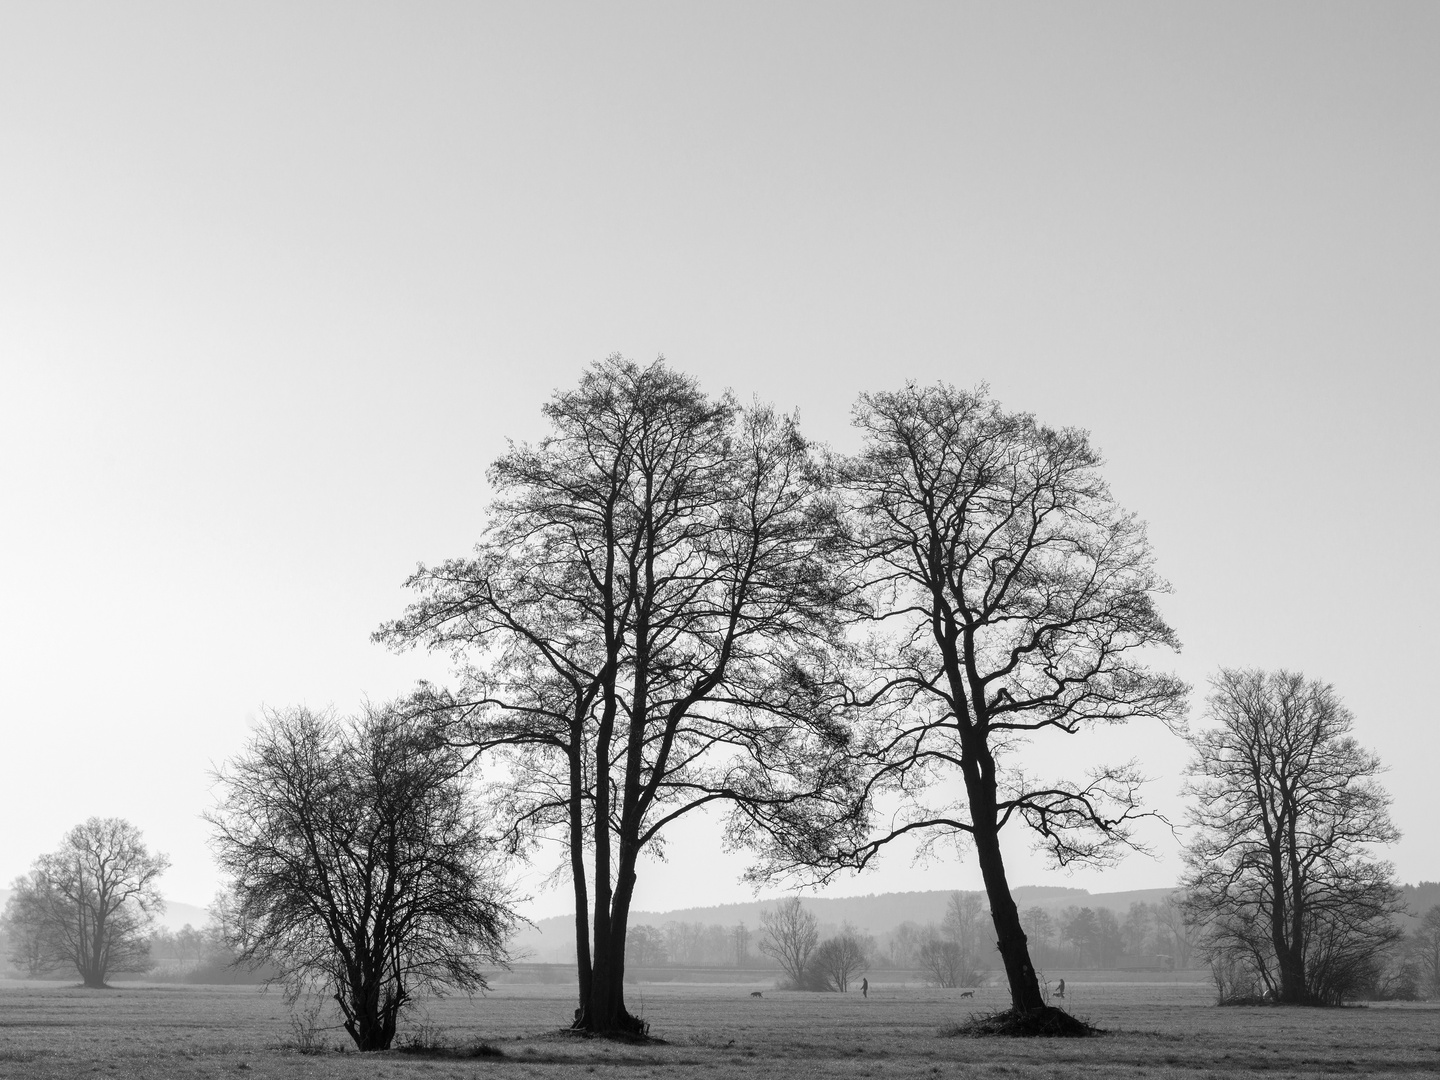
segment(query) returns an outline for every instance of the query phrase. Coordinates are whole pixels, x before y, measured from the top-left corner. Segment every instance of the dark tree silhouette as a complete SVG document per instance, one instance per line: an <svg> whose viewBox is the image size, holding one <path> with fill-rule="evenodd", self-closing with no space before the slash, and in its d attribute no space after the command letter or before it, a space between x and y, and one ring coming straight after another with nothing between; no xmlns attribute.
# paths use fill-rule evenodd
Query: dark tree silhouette
<svg viewBox="0 0 1440 1080"><path fill-rule="evenodd" d="M1167 586L1155 573L1143 524L1117 507L1099 474L1100 459L1081 430L1046 428L1027 415L1006 413L985 392L909 385L901 392L863 395L854 412L865 446L842 470L851 505L855 560L865 571L879 635L871 656L877 679L856 701L869 712L868 795L900 799L900 817L860 846L830 840L828 848L800 829L800 850L772 852L771 871L809 862L862 866L901 834L931 839L963 833L974 843L1014 1009L1019 1015L1045 1007L1001 857L1000 830L1017 818L1036 830L1057 862L1108 862L1129 838L1141 777L1134 764L1097 770L1078 782L1034 778L1024 768L1024 741L1145 717L1174 722L1183 715L1186 687L1178 679L1148 671L1137 656L1146 646L1179 647L1153 601Z"/></svg>
<svg viewBox="0 0 1440 1080"><path fill-rule="evenodd" d="M1243 976L1239 984L1259 983L1269 995L1284 1003L1336 1003L1372 982L1381 955L1400 933L1390 917L1402 909L1389 864L1368 859L1366 845L1393 843L1400 836L1388 816L1389 798L1375 778L1382 770L1379 759L1352 738L1353 717L1330 686L1291 672L1222 669L1213 682L1208 715L1215 725L1189 736L1195 754L1186 791L1196 798L1189 818L1195 830L1186 849L1185 906L1191 921L1204 927L1203 950Z"/></svg>
<svg viewBox="0 0 1440 1080"><path fill-rule="evenodd" d="M268 714L246 750L216 775L225 790L222 803L206 816L216 831L214 849L233 890L223 921L241 963L272 964L293 998L316 980L334 992L348 1034L361 1052L390 1048L401 1013L417 991L485 989L484 968L506 960L504 941L514 926L493 848L467 791L464 756L437 737L430 723L393 706L367 708L357 719L341 721L300 708Z"/></svg>
<svg viewBox="0 0 1440 1080"><path fill-rule="evenodd" d="M874 942L847 923L836 936L827 939L818 946L809 962L810 984L817 989L843 993L848 992L850 985L869 969L870 955L874 949Z"/></svg>
<svg viewBox="0 0 1440 1080"><path fill-rule="evenodd" d="M453 691L426 690L418 699L451 724L451 737L486 758L502 757L507 785L495 808L517 848L558 833L568 844L579 974L579 1027L598 1032L640 1032L642 1024L625 1009L623 979L627 922L641 852L662 843L665 825L711 803L732 806L734 842L794 802L836 788L847 733L826 714L826 655L840 631L832 572L835 519L823 476L793 421L762 405L741 409L731 398L710 399L689 379L658 361L645 369L614 356L589 368L576 389L558 393L544 408L551 433L538 444L514 447L488 473L498 496L474 556L419 570L408 582L419 598L377 637L400 648L418 644L453 652L461 680Z"/></svg>
<svg viewBox="0 0 1440 1080"><path fill-rule="evenodd" d="M68 832L60 849L39 858L29 874L13 882L14 893L6 907L4 922L16 959L34 974L73 964L87 988L104 988L110 972L147 970L149 952L148 931L154 915L165 909L158 890L158 880L170 863L164 855L149 853L137 828L122 819L93 817Z"/></svg>

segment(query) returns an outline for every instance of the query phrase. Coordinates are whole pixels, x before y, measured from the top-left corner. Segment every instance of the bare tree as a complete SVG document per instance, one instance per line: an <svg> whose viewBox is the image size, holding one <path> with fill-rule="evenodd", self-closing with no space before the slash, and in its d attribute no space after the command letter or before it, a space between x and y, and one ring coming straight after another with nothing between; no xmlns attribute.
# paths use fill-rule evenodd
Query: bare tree
<svg viewBox="0 0 1440 1080"><path fill-rule="evenodd" d="M1419 970L1419 980L1424 991L1429 997L1440 997L1440 904L1430 908L1421 919L1418 927L1413 931L1411 947Z"/></svg>
<svg viewBox="0 0 1440 1080"><path fill-rule="evenodd" d="M1022 914L1022 924L1027 934L1028 939L1044 958L1048 955L1051 942L1056 938L1056 929L1053 917L1042 907L1037 905L1029 908Z"/></svg>
<svg viewBox="0 0 1440 1080"><path fill-rule="evenodd" d="M1399 933L1391 918L1401 908L1389 865L1368 859L1366 846L1394 842L1399 836L1388 815L1389 798L1375 778L1382 770L1379 759L1352 738L1353 718L1332 687L1291 672L1222 669L1213 682L1208 715L1215 725L1189 736L1195 756L1189 767L1193 833L1185 852L1187 871L1182 883L1191 920L1204 926L1206 955L1239 967L1279 1001L1289 1003L1337 1003L1374 980L1376 965Z"/></svg>
<svg viewBox="0 0 1440 1080"><path fill-rule="evenodd" d="M30 874L14 881L15 893L7 904L4 920L15 960L34 975L73 964L87 988L103 988L111 971L143 971L149 967L149 926L164 906L157 881L170 864L164 855L149 853L137 828L120 818L92 818L70 830L58 850L38 858Z"/></svg>
<svg viewBox="0 0 1440 1080"><path fill-rule="evenodd" d="M738 968L746 965L750 959L749 944L752 935L746 924L742 921L730 928L730 935L733 946L734 963Z"/></svg>
<svg viewBox="0 0 1440 1080"><path fill-rule="evenodd" d="M971 965L970 959L959 942L941 932L939 928L931 924L916 951L917 964L929 982L941 988L952 988L975 985L981 975Z"/></svg>
<svg viewBox="0 0 1440 1080"><path fill-rule="evenodd" d="M650 965L664 963L668 957L666 942L666 934L659 928L646 924L642 924L630 928L630 932L627 937L627 959L638 965Z"/></svg>
<svg viewBox="0 0 1440 1080"><path fill-rule="evenodd" d="M216 774L225 791L222 803L206 816L216 831L214 846L221 870L229 877L235 904L222 914L241 961L273 964L292 997L317 983L334 994L347 1032L360 1051L386 1050L392 1043L400 1014L418 991L485 989L484 967L506 961L505 939L514 927L493 849L463 781L464 756L437 737L430 725L394 706L369 707L357 719L339 720L300 708L268 714L245 751Z"/></svg>
<svg viewBox="0 0 1440 1080"><path fill-rule="evenodd" d="M0 919L0 934L3 938L7 956L12 964L30 978L38 978L55 970L61 962L51 944L51 937L45 916L45 906L39 902L43 893L33 875L28 874L11 881L12 894L8 899Z"/></svg>
<svg viewBox="0 0 1440 1080"><path fill-rule="evenodd" d="M818 931L815 916L804 907L799 897L790 897L780 901L774 908L761 911L761 930L758 942L759 950L777 961L788 976L791 984L798 989L805 987L809 962L818 942Z"/></svg>
<svg viewBox="0 0 1440 1080"><path fill-rule="evenodd" d="M1133 902L1129 906L1122 928L1125 950L1133 957L1138 959L1144 956L1146 944L1149 938L1153 919L1151 906L1142 902Z"/></svg>
<svg viewBox="0 0 1440 1080"><path fill-rule="evenodd" d="M963 975L966 985L972 985L980 980L985 973L983 958L993 948L987 928L991 923L982 892L957 891L950 894L942 925L946 935L959 946L963 959Z"/></svg>
<svg viewBox="0 0 1440 1080"><path fill-rule="evenodd" d="M1157 924L1163 932L1173 967L1184 969L1189 967L1196 944L1196 928L1188 918L1184 894L1178 891L1171 893L1153 907Z"/></svg>
<svg viewBox="0 0 1440 1080"><path fill-rule="evenodd" d="M887 952L890 965L896 967L906 967L918 962L918 949L927 936L928 929L911 920L906 920L888 934Z"/></svg>
<svg viewBox="0 0 1440 1080"><path fill-rule="evenodd" d="M819 989L845 993L854 979L869 970L869 958L874 948L874 942L846 923L839 934L823 942L815 951L808 966L812 985Z"/></svg>
<svg viewBox="0 0 1440 1080"><path fill-rule="evenodd" d="M879 635L871 648L876 680L856 698L873 722L866 741L870 799L898 798L900 818L856 848L841 840L826 848L772 857L771 867L829 859L831 865L863 866L885 846L906 833L933 839L962 834L974 842L1015 1013L1022 1016L1045 1007L1002 859L999 831L1016 818L1035 829L1057 863L1111 861L1130 839L1141 775L1134 763L1095 770L1077 781L1034 777L1024 767L1026 742L1143 717L1175 722L1183 715L1186 687L1178 679L1150 672L1139 659L1146 646L1178 647L1154 603L1168 586L1156 573L1144 526L1117 506L1099 474L1101 461L1082 430L1046 428L1029 415L1005 413L985 392L910 385L900 392L862 396L855 413L865 446L844 468L844 485L851 499L855 559L865 570Z"/></svg>
<svg viewBox="0 0 1440 1080"><path fill-rule="evenodd" d="M733 808L729 840L738 843L799 800L831 798L843 779L847 733L828 710L827 656L841 633L834 570L835 517L826 482L793 418L704 395L693 381L657 361L646 369L614 356L588 369L576 390L558 393L544 409L551 431L538 445L516 447L492 466L489 479L499 494L474 557L419 570L408 582L419 598L377 637L398 647L421 644L453 653L461 683L453 692L430 691L429 707L450 720L452 737L496 764L508 781L495 809L518 849L551 835L565 838L574 893L580 1012L575 1026L599 1032L639 1032L643 1027L624 1004L625 936L640 856L673 820L710 805ZM841 816L848 802L832 799Z"/></svg>

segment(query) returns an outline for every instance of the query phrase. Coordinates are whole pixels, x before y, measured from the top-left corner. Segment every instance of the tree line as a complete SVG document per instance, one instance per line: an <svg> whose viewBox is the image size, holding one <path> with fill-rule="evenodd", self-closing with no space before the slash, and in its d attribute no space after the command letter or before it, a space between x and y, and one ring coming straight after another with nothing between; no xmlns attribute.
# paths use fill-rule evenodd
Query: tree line
<svg viewBox="0 0 1440 1080"><path fill-rule="evenodd" d="M1150 664L1180 644L1158 607L1166 592L1143 522L1115 502L1088 434L1004 409L986 390L914 385L859 397L853 412L860 448L844 455L810 443L793 415L705 390L661 360L645 367L611 356L544 404L545 436L510 447L486 472L493 497L475 550L410 575L410 605L374 635L389 648L437 650L452 659L453 679L344 717L297 708L268 711L245 749L219 770L213 846L235 900L227 934L242 961L270 965L289 986L328 986L358 1048L386 1047L417 992L482 989L516 921L508 865L557 848L573 894L578 1028L599 1033L644 1034L625 1001L626 958L652 945L629 922L643 852L662 852L670 824L699 811L726 813L725 844L754 853L751 881L817 884L869 866L902 837L926 850L964 838L974 850L985 890L913 946L938 979L970 978L993 962L1009 989L1013 1022L1056 1028L1035 967L1059 953L1105 966L1153 944L1155 912L1115 916L1080 908L1058 925L1017 908L999 841L1006 826L1027 828L1056 865L1108 865L1137 844L1143 770L1132 760L1054 776L1027 767L1039 747L1133 720L1164 724L1193 747L1183 922L1230 997L1313 1003L1340 1001L1371 980L1396 944L1394 872L1371 851L1396 839L1376 759L1353 739L1353 718L1330 686L1295 673L1223 669L1214 679L1204 728L1187 721L1188 685ZM803 910L781 906L756 941L802 986L820 977L843 990L874 946L853 930L811 942ZM59 861L36 864L21 920L97 886ZM106 893L73 937L149 915L162 859L133 893Z"/></svg>

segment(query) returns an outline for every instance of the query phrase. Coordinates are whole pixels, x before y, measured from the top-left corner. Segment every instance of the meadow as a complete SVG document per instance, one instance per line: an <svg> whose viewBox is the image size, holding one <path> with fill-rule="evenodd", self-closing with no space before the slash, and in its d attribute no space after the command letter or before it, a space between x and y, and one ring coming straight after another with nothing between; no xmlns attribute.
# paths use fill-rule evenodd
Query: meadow
<svg viewBox="0 0 1440 1080"><path fill-rule="evenodd" d="M881 984L869 996L789 993L751 985L634 985L626 1000L664 1043L628 1044L579 1037L564 1031L574 996L569 986L501 984L484 997L431 1000L418 1009L405 1031L436 1048L467 1048L483 1042L502 1055L463 1058L446 1051L362 1055L344 1051L345 1033L333 1027L310 1033L328 1048L305 1054L282 994L253 988L126 985L100 992L54 983L0 982L0 1078L209 1078L220 1077L417 1080L601 1077L752 1078L901 1078L1002 1077L1019 1080L1115 1077L1434 1077L1440 1074L1440 1004L1391 1005L1336 1009L1216 1008L1209 985L1195 982L1087 982L1071 979L1067 1005L1109 1033L1089 1040L1012 1040L955 1038L945 1032L974 1011L991 1011L1006 1004L1001 988L980 988L973 999L961 999L959 991Z"/></svg>

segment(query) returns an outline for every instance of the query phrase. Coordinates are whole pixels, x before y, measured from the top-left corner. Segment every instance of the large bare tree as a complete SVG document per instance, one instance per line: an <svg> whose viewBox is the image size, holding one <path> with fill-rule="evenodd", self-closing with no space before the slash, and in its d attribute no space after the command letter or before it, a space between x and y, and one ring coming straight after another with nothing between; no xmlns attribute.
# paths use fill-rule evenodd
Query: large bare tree
<svg viewBox="0 0 1440 1080"><path fill-rule="evenodd" d="M1352 736L1353 718L1332 687L1294 672L1222 669L1213 681L1208 716L1214 723L1189 737L1194 753L1187 790L1195 799L1189 818L1194 830L1186 849L1185 905L1192 922L1204 927L1203 949L1246 977L1240 985L1253 984L1284 1003L1337 1003L1371 981L1385 950L1400 934L1391 917L1402 909L1389 864L1368 857L1368 846L1395 842L1400 835L1388 816L1389 798L1375 777L1383 770L1377 756L1361 747Z"/></svg>
<svg viewBox="0 0 1440 1080"><path fill-rule="evenodd" d="M467 993L486 988L485 967L506 960L505 939L514 926L494 847L467 789L464 755L437 736L431 724L394 705L368 707L360 717L342 720L297 708L268 714L246 749L218 773L224 799L207 817L215 829L214 849L232 890L221 916L239 961L270 965L292 995L317 981L335 996L347 1032L361 1052L389 1049L402 1013L418 991L454 988Z"/></svg>
<svg viewBox="0 0 1440 1080"><path fill-rule="evenodd" d="M138 829L124 819L92 817L68 832L60 848L37 859L31 872L14 883L15 893L7 904L4 919L16 958L34 973L73 965L88 988L103 988L111 972L146 970L149 965L148 929L155 915L165 910L157 882L170 863L165 856L148 850Z"/></svg>
<svg viewBox="0 0 1440 1080"><path fill-rule="evenodd" d="M474 556L419 569L407 582L417 600L377 637L398 647L422 644L453 653L459 678L453 690L428 690L428 707L450 721L453 739L498 762L506 785L496 810L518 847L550 835L564 838L574 893L580 1006L576 1025L598 1032L637 1032L642 1026L624 1007L625 932L642 851L661 846L666 825L705 806L728 803L736 813L735 838L795 801L835 790L844 762L845 730L827 714L827 656L840 631L833 571L835 517L824 477L793 418L704 394L693 381L659 361L646 367L613 357L588 369L577 388L556 394L544 408L551 432L537 444L513 447L488 472L497 496Z"/></svg>
<svg viewBox="0 0 1440 1080"><path fill-rule="evenodd" d="M1141 776L1134 763L1097 769L1078 779L1037 777L1026 767L1028 743L1145 717L1174 722L1183 715L1186 686L1174 677L1149 671L1141 656L1148 647L1179 647L1154 602L1168 587L1156 572L1143 524L1117 506L1100 475L1101 460L1082 430L1048 428L1026 414L1007 413L985 391L910 385L898 392L864 395L854 410L864 448L844 465L855 563L864 573L878 630L869 658L876 677L853 702L869 718L865 757L872 806L894 801L896 817L857 846L798 830L800 852L772 852L771 871L816 860L861 867L899 836L968 837L975 847L1014 1010L1023 1015L1045 1007L1001 855L1000 830L1019 819L1036 831L1058 862L1106 862L1130 836Z"/></svg>

